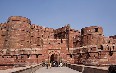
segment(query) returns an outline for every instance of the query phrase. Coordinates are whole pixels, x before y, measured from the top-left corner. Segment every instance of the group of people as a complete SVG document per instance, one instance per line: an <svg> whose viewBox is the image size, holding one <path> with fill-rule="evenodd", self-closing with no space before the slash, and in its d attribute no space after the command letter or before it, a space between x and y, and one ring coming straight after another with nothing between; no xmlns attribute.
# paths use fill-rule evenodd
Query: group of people
<svg viewBox="0 0 116 73"><path fill-rule="evenodd" d="M53 67L62 67L63 65L63 63L61 62L58 63L57 61L54 61L50 62L43 62L42 65L44 68L46 65L47 69Z"/></svg>

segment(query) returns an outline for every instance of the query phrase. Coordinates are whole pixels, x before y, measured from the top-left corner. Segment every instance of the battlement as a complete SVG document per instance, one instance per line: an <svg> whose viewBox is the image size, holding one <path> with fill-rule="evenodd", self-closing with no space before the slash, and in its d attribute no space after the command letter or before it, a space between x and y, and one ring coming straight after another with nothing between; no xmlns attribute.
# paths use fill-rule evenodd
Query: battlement
<svg viewBox="0 0 116 73"><path fill-rule="evenodd" d="M16 22L20 21L21 22L25 22L29 24L31 24L31 23L30 19L26 18L27 17L17 16L12 16L8 18L7 22Z"/></svg>

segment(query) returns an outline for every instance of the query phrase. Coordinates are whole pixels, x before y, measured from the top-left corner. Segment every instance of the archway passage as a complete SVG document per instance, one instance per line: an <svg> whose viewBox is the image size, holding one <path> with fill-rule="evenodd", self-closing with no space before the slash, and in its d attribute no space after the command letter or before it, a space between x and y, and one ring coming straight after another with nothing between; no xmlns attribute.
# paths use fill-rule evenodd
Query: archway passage
<svg viewBox="0 0 116 73"><path fill-rule="evenodd" d="M58 55L56 54L52 54L50 58L50 62L57 61L58 61Z"/></svg>
<svg viewBox="0 0 116 73"><path fill-rule="evenodd" d="M53 67L58 66L58 55L56 54L52 54L50 58L50 64L51 62Z"/></svg>

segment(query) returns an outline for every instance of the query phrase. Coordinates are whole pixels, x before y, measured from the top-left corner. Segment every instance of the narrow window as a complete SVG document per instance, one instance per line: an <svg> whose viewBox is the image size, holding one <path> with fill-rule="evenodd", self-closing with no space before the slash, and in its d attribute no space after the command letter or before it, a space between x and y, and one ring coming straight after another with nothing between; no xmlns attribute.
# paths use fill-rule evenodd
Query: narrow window
<svg viewBox="0 0 116 73"><path fill-rule="evenodd" d="M1 36L5 36L3 33Z"/></svg>
<svg viewBox="0 0 116 73"><path fill-rule="evenodd" d="M71 53L70 56L71 59L73 57Z"/></svg>
<svg viewBox="0 0 116 73"><path fill-rule="evenodd" d="M38 43L37 46L40 46Z"/></svg>
<svg viewBox="0 0 116 73"><path fill-rule="evenodd" d="M113 45L113 49L114 51L114 47Z"/></svg>
<svg viewBox="0 0 116 73"><path fill-rule="evenodd" d="M24 31L23 29L22 31Z"/></svg>
<svg viewBox="0 0 116 73"><path fill-rule="evenodd" d="M103 46L101 44L101 50L103 50Z"/></svg>
<svg viewBox="0 0 116 73"><path fill-rule="evenodd" d="M113 51L110 51L109 54L111 57L113 55Z"/></svg>
<svg viewBox="0 0 116 73"><path fill-rule="evenodd" d="M25 41L23 39L20 41Z"/></svg>
<svg viewBox="0 0 116 73"><path fill-rule="evenodd" d="M16 56L16 59L18 59L18 56Z"/></svg>
<svg viewBox="0 0 116 73"><path fill-rule="evenodd" d="M95 32L98 32L98 28L95 28Z"/></svg>
<svg viewBox="0 0 116 73"><path fill-rule="evenodd" d="M25 57L21 56L21 59Z"/></svg>
<svg viewBox="0 0 116 73"><path fill-rule="evenodd" d="M41 37L36 37L39 38Z"/></svg>
<svg viewBox="0 0 116 73"><path fill-rule="evenodd" d="M38 58L38 55L36 53L36 58Z"/></svg>
<svg viewBox="0 0 116 73"><path fill-rule="evenodd" d="M60 44L59 42L58 44Z"/></svg>
<svg viewBox="0 0 116 73"><path fill-rule="evenodd" d="M61 43L63 43L63 40L61 38Z"/></svg>
<svg viewBox="0 0 116 73"><path fill-rule="evenodd" d="M27 55L27 58L31 57L29 56L31 55Z"/></svg>
<svg viewBox="0 0 116 73"><path fill-rule="evenodd" d="M92 51L92 48L91 49Z"/></svg>
<svg viewBox="0 0 116 73"><path fill-rule="evenodd" d="M11 20L14 21L21 21L19 20Z"/></svg>
<svg viewBox="0 0 116 73"><path fill-rule="evenodd" d="M33 27L30 29L35 29Z"/></svg>

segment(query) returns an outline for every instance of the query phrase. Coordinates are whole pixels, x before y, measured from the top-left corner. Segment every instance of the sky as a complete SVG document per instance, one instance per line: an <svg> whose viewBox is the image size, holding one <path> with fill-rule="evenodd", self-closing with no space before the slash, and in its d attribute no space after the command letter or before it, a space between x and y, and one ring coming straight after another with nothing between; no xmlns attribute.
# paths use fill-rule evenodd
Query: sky
<svg viewBox="0 0 116 73"><path fill-rule="evenodd" d="M106 36L116 35L116 0L0 0L0 23L3 23L7 21L8 17L13 16L21 16L26 17L30 19L32 24L36 24L42 26L56 29L64 26L68 24L70 24L71 28L78 30L80 30L85 27L94 26L99 26L103 27L105 37Z"/></svg>

